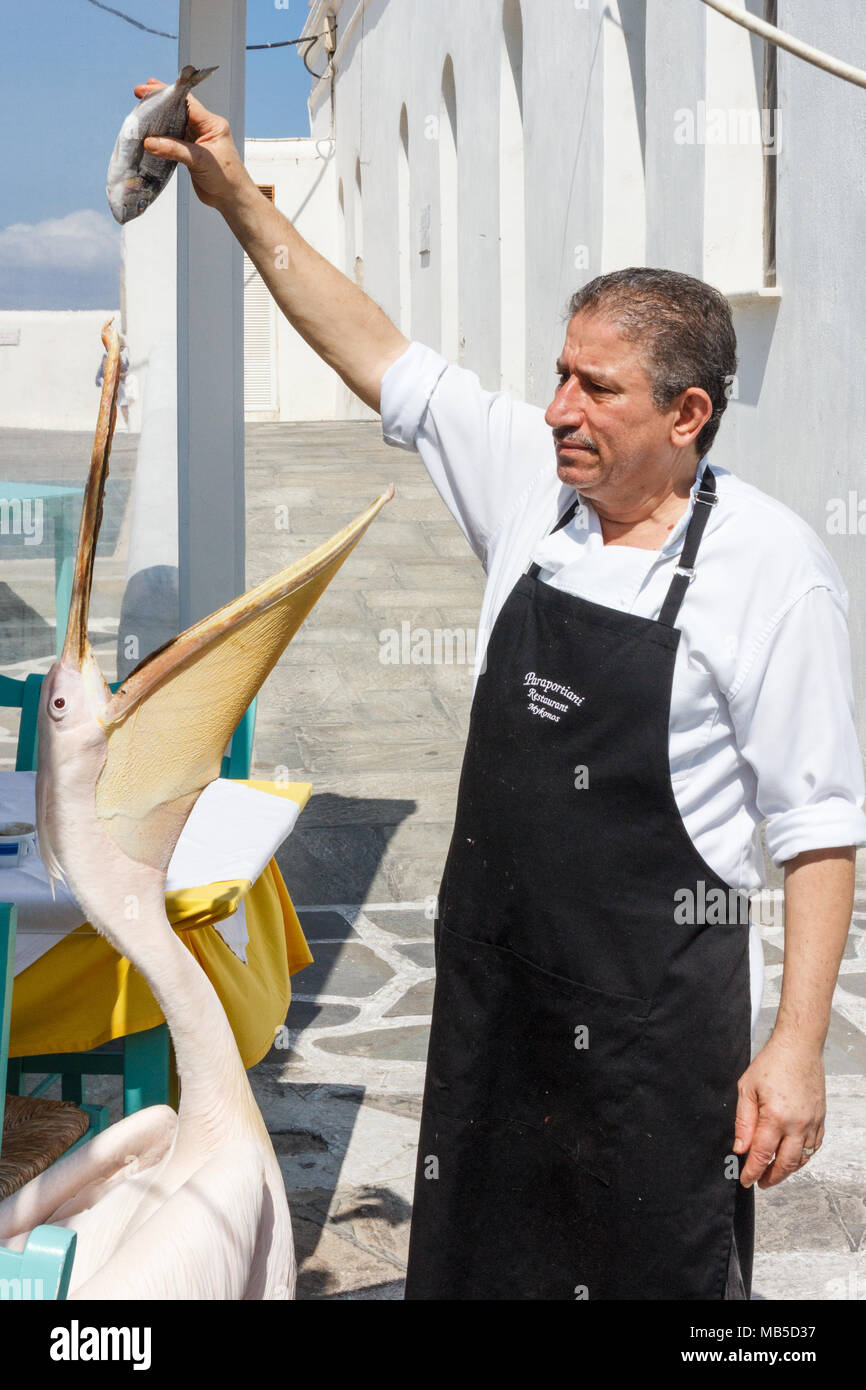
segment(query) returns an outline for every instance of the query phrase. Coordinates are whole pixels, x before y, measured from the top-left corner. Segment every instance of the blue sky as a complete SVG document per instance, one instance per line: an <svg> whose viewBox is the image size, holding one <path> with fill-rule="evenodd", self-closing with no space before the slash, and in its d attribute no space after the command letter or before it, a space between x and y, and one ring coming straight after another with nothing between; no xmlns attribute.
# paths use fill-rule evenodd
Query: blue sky
<svg viewBox="0 0 866 1390"><path fill-rule="evenodd" d="M177 74L177 46L173 40L150 35L83 0L0 0L0 257L0 308L106 308L118 303L119 232L107 209L104 177L118 128L135 101L131 87L153 74L169 81ZM295 47L247 54L247 136L289 136L309 134L306 103L311 83ZM248 44L298 37L308 14L307 0L288 0L288 8L276 8L273 0L247 0ZM177 33L177 0L109 0L112 5L153 28Z"/></svg>

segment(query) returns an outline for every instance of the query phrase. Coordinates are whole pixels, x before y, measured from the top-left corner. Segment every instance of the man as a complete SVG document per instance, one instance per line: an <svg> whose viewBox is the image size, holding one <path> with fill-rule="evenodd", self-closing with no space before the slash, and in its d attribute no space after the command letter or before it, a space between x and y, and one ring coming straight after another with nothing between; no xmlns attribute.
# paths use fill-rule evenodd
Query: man
<svg viewBox="0 0 866 1390"><path fill-rule="evenodd" d="M117 404L123 417L125 427L129 430L129 403L135 398L130 391L129 357L123 333L118 335L122 351L121 350ZM104 353L95 378L95 384L101 388L104 380L104 374L108 359L107 353Z"/></svg>
<svg viewBox="0 0 866 1390"><path fill-rule="evenodd" d="M365 403L382 412L386 439L420 451L438 489L488 570L478 675L452 842L439 899L436 993L421 1132L407 1284L407 1298L747 1299L750 1290L753 1185L773 1186L803 1166L822 1144L825 1108L822 1050L853 901L855 846L866 843L862 772L853 723L844 585L818 538L786 507L705 461L727 403L736 356L728 304L700 280L642 268L600 278L575 295L547 414L482 390L476 378L402 336L377 306L309 246L248 179L224 121L190 98L188 142L147 141L149 151L188 165L199 197L222 213L293 325ZM759 945L742 901L761 881L756 829L765 819L770 854L785 867L786 951L780 1007L771 1039L750 1063L750 952L753 1015L760 1001Z"/></svg>

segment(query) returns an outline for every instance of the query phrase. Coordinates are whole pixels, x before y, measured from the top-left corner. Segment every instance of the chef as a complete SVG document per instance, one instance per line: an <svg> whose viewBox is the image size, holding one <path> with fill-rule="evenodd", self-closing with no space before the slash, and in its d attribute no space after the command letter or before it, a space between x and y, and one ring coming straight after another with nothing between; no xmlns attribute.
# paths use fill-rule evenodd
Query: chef
<svg viewBox="0 0 866 1390"><path fill-rule="evenodd" d="M826 1107L822 1055L834 985L851 917L856 846L866 843L862 768L854 727L845 586L819 538L787 507L708 460L736 373L735 337L726 300L703 282L671 271L635 268L597 278L573 297L547 412L483 390L476 376L403 336L374 303L311 248L246 175L225 122L191 97L189 141L147 141L152 152L187 164L200 198L220 210L292 324L363 400L381 412L386 440L417 451L487 572L476 683L454 830L438 901L435 998L419 1147L406 1294L408 1299L748 1299L751 1285L753 1185L773 1186L803 1167L822 1144ZM760 825L773 861L784 866L786 953L780 1005L770 1041L751 1059L750 1034L761 999L760 944L749 922L747 895L762 884Z"/></svg>

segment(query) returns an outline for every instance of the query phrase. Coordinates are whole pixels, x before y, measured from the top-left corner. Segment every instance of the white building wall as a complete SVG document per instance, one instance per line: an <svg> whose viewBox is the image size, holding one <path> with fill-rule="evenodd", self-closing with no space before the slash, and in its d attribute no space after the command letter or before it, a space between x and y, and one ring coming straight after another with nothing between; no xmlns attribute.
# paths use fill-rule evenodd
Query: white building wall
<svg viewBox="0 0 866 1390"><path fill-rule="evenodd" d="M762 120L764 45L742 28L713 11L706 12L706 94L703 106L696 112L695 135L703 127L706 140L704 178L705 215L703 276L711 283L724 286L727 291L751 291L761 286L763 273L763 225L764 131L769 139L773 133Z"/></svg>
<svg viewBox="0 0 866 1390"><path fill-rule="evenodd" d="M637 6L630 0L610 0L602 17L601 35L604 77L603 100L603 184L602 273L631 265L643 265L646 261L646 208L644 161L646 82L645 77L645 15L643 5Z"/></svg>
<svg viewBox="0 0 866 1390"><path fill-rule="evenodd" d="M0 311L0 389L0 426L27 429L93 430L99 401L99 389L94 382L102 358L101 330L108 318L120 322L119 309L81 311Z"/></svg>
<svg viewBox="0 0 866 1390"><path fill-rule="evenodd" d="M362 166L366 288L396 322L400 322L400 112L406 104L410 171L409 242L413 336L441 349L444 322L453 337L452 314L441 290L453 294L454 276L443 276L442 252L449 253L450 199L441 169L450 163L450 147L442 154L442 77L449 57L453 64L458 162L458 351L491 390L515 376L514 359L502 364L502 287L525 284L525 397L540 402L547 400L562 336L561 314L574 287L600 270L603 212L601 147L604 136L604 80L599 3L586 10L572 0L525 0L522 7L523 203L527 213L523 230L501 222L502 194L515 207L512 172L501 168L500 146L503 128L514 151L513 92L501 88L502 79L512 80L503 56L503 0L442 0L433 7L418 0L331 0L312 6L308 31L322 30L326 11L338 14L335 86L336 173L343 186L347 227L354 226L355 162ZM622 210L631 189L643 198L636 115L626 107L620 123L629 135L628 185L619 195ZM330 78L315 84L310 104L313 136L326 139L331 125ZM620 0L631 22L643 0ZM523 276L514 262L514 246L523 246ZM521 318L508 303L505 329ZM325 68L327 55L317 46L314 67ZM505 266L499 253L503 231L507 241ZM608 198L615 217L614 190Z"/></svg>
<svg viewBox="0 0 866 1390"><path fill-rule="evenodd" d="M130 370L136 375L137 387L136 399L130 409L130 428L138 433L142 428L147 399L151 359L154 352L174 354L177 328L177 201L178 179L186 175L177 173L145 215L130 222L122 230L122 276L123 325L130 359ZM160 375L159 409L176 408L176 389L169 404L165 399L168 386Z"/></svg>
<svg viewBox="0 0 866 1390"><path fill-rule="evenodd" d="M321 254L342 266L338 243L337 184L332 144L327 140L292 139L250 139L245 142L245 163L256 184L274 186L274 203ZM337 417L338 398L343 394L342 384L298 335L282 314L276 313L276 335L277 410L269 417L285 421L332 419ZM252 411L246 418L266 418Z"/></svg>
<svg viewBox="0 0 866 1390"><path fill-rule="evenodd" d="M146 397L147 363L150 348L167 334L174 340L176 320L176 183L175 179L146 215L124 229L125 322L131 358L139 367L142 403ZM330 142L305 139L266 140L254 139L245 142L245 163L256 184L274 186L274 202L323 255L337 261L336 179ZM305 420L335 418L341 385L278 311L274 312L275 334L276 409L269 411L250 410L247 419ZM133 427L141 427L141 405L131 420Z"/></svg>

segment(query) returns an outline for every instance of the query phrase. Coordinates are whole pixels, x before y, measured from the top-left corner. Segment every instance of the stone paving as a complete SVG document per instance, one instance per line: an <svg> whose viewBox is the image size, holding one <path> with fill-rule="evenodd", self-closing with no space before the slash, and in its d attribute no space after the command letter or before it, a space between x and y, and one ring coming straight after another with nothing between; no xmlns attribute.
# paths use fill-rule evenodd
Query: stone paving
<svg viewBox="0 0 866 1390"><path fill-rule="evenodd" d="M314 796L278 857L316 960L295 978L292 1006L271 1052L250 1075L287 1179L299 1257L300 1299L401 1299L433 974L432 905L448 845L471 694L471 667L467 662L388 665L381 660L385 632L472 628L477 619L484 575L413 455L384 447L377 424L248 425L247 432L248 582L253 583L309 550L360 511L391 480L398 495L371 529L295 639L260 696L254 770L261 776L285 775L314 783ZM836 996L827 1051L829 1110L826 1143L803 1173L757 1199L756 1299L866 1299L866 895L859 898ZM9 674L48 669L54 649L51 562L0 539L0 667ZM130 523L127 503L137 440L120 435L115 446L95 590L91 636L104 669L111 674ZM89 453L88 437L0 431L0 477L82 482ZM767 978L759 1042L766 1038L774 1016L782 964L782 927L768 897L762 919ZM0 732L0 766L12 766L16 721L4 710ZM274 525L277 507L288 508L289 530Z"/></svg>

